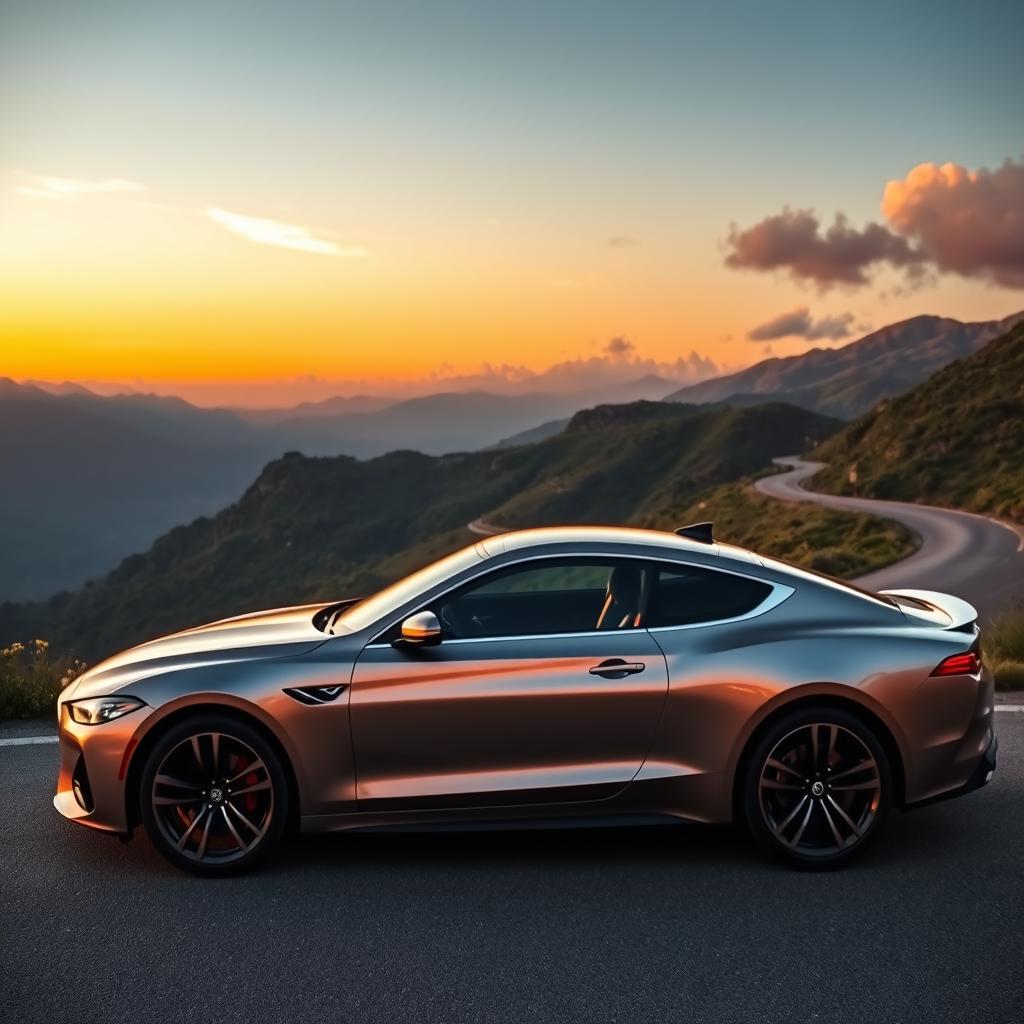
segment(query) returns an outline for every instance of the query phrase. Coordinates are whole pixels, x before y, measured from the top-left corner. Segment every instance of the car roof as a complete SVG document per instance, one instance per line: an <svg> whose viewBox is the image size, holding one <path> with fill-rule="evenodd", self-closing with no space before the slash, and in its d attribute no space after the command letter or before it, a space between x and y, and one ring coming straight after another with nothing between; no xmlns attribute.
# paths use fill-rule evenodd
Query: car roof
<svg viewBox="0 0 1024 1024"><path fill-rule="evenodd" d="M681 554L705 556L711 555L760 565L762 559L746 549L717 542L705 543L682 537L672 532L649 529L602 526L560 526L511 531L493 535L479 542L477 548L487 557L537 547L553 545L605 544L670 549Z"/></svg>

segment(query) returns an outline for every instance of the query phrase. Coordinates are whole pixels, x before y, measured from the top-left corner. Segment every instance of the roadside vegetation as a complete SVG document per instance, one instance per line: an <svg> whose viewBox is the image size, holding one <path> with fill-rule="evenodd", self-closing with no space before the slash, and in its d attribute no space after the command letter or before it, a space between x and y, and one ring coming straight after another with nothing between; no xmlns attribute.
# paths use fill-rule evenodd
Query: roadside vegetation
<svg viewBox="0 0 1024 1024"><path fill-rule="evenodd" d="M15 642L8 646L0 649L0 720L39 718L53 716L57 695L86 669L86 664L73 658L53 655L46 640L37 639L28 643Z"/></svg>
<svg viewBox="0 0 1024 1024"><path fill-rule="evenodd" d="M997 690L1024 690L1024 605L1019 605L998 616L983 632L983 654L995 677Z"/></svg>

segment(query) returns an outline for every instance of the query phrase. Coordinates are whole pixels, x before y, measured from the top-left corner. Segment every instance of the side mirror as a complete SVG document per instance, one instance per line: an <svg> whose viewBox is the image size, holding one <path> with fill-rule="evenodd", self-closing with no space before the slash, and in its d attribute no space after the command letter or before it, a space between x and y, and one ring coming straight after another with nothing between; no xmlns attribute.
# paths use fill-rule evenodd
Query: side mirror
<svg viewBox="0 0 1024 1024"><path fill-rule="evenodd" d="M401 638L406 643L421 646L435 645L441 643L441 625L436 615L430 611L423 611L404 619L401 628Z"/></svg>

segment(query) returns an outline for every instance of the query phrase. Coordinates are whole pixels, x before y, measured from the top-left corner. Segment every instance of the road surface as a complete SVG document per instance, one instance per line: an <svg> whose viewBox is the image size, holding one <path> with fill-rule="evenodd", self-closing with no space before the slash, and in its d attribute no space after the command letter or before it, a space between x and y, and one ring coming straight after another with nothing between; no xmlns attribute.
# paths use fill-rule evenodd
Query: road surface
<svg viewBox="0 0 1024 1024"><path fill-rule="evenodd" d="M901 522L920 538L921 546L912 556L863 577L857 582L873 590L904 587L952 592L972 603L986 617L1024 598L1024 530L980 515L921 505L823 494L804 489L804 482L825 465L787 456L774 461L789 471L757 480L755 487L764 494L785 501L809 501L831 508L875 514Z"/></svg>
<svg viewBox="0 0 1024 1024"><path fill-rule="evenodd" d="M50 805L56 763L55 744L0 746L0 1018L18 1024L214 1021L220 1024L274 1022L582 1022L842 1022L848 1024L971 1021L1002 1024L1024 1020L1024 869L1024 712L997 714L1001 766L986 790L895 818L865 859L847 871L801 874L766 861L732 828L706 826L561 832L350 836L296 840L260 874L221 881L198 880L170 868L140 834L128 845L63 821Z"/></svg>

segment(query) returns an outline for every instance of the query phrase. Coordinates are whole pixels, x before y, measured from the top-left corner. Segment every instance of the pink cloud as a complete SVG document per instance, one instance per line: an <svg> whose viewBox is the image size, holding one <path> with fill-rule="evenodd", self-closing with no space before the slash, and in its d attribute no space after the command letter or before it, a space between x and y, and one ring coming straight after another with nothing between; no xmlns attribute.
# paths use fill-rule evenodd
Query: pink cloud
<svg viewBox="0 0 1024 1024"><path fill-rule="evenodd" d="M912 240L927 254L938 270L984 279L1011 288L1024 288L1024 162L1007 161L993 172L983 168L973 172L957 164L921 163L900 180L890 181L885 188L882 209L890 224L905 237Z"/></svg>

